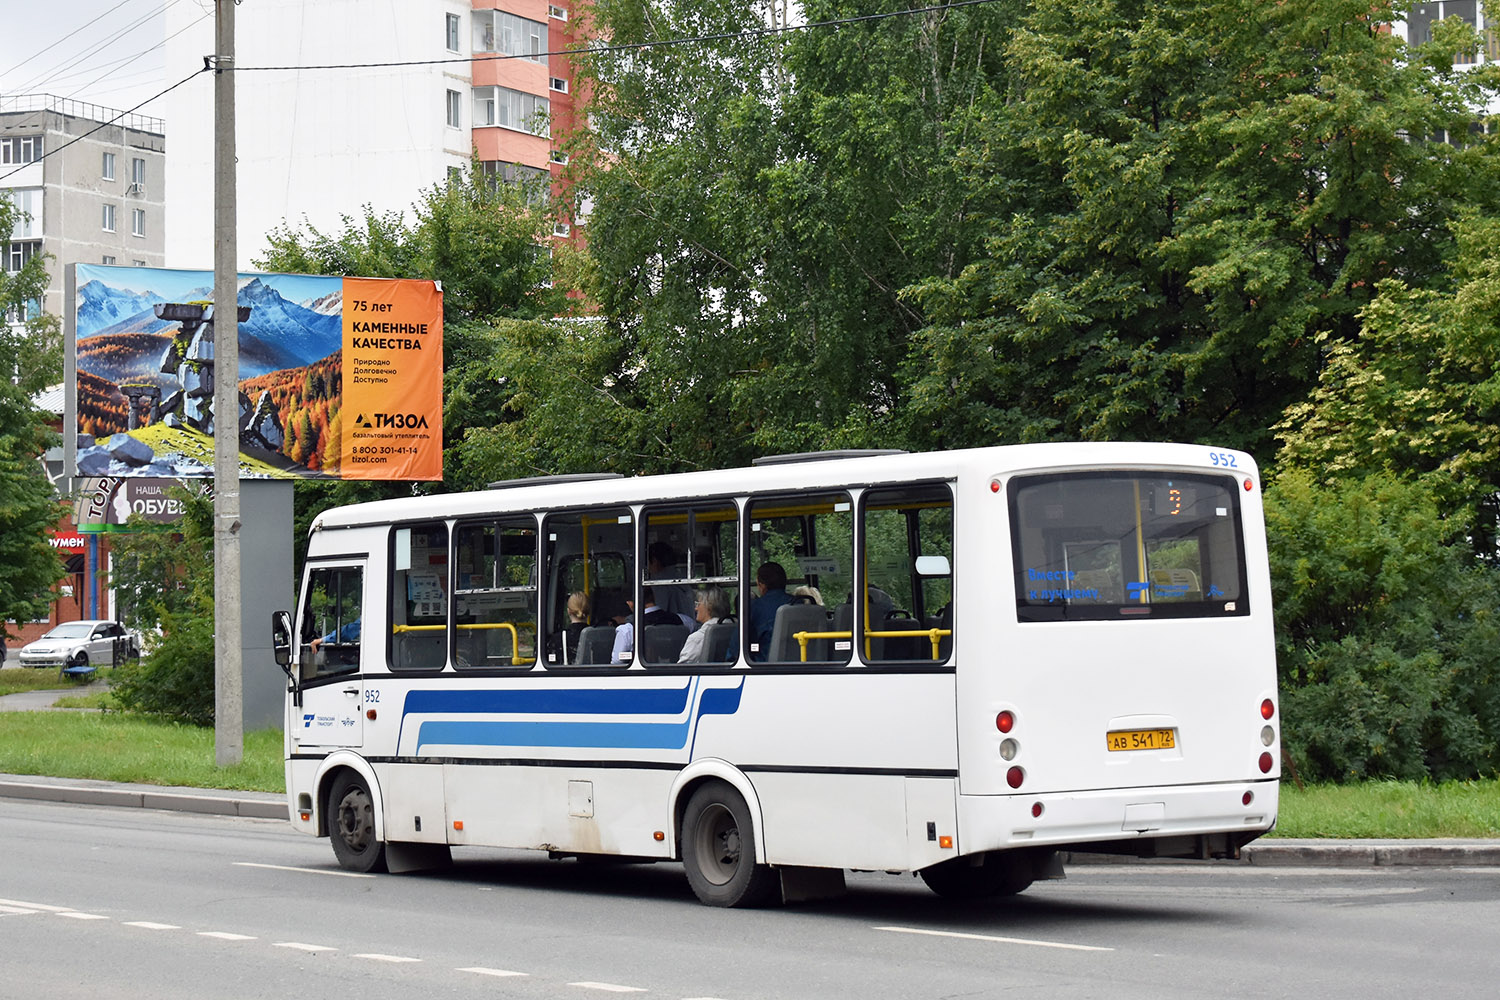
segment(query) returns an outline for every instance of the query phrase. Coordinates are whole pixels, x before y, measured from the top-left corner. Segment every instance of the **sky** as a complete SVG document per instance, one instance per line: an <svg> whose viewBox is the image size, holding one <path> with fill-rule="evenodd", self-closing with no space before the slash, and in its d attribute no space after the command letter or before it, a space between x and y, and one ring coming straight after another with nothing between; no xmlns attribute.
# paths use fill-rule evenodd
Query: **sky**
<svg viewBox="0 0 1500 1000"><path fill-rule="evenodd" d="M212 17L213 0L5 0L0 41L0 97L39 93L86 102L124 112L161 91L199 67L183 67L170 73L164 63L165 11L170 7L199 8L205 17ZM162 101L142 107L138 114L162 117Z"/></svg>

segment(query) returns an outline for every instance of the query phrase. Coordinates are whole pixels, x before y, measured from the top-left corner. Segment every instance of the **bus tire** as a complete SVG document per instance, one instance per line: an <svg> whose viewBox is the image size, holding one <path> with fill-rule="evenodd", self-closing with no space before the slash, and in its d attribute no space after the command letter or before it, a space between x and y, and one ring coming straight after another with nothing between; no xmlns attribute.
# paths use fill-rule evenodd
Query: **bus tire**
<svg viewBox="0 0 1500 1000"><path fill-rule="evenodd" d="M384 843L378 839L375 826L373 797L363 776L352 770L344 770L335 779L329 797L329 831L332 847L340 866L348 870L364 873L386 870Z"/></svg>
<svg viewBox="0 0 1500 1000"><path fill-rule="evenodd" d="M977 858L969 857L954 858L921 870L919 874L926 885L935 893L946 898L971 899L1019 894L1034 882L1034 869L1031 856L1022 851L990 851Z"/></svg>
<svg viewBox="0 0 1500 1000"><path fill-rule="evenodd" d="M754 851L754 828L749 809L742 797L724 781L709 781L694 791L683 814L681 832L682 856L689 884L701 902L707 905L726 907L747 907L768 904L776 898L779 883L777 875L768 865L756 863Z"/></svg>

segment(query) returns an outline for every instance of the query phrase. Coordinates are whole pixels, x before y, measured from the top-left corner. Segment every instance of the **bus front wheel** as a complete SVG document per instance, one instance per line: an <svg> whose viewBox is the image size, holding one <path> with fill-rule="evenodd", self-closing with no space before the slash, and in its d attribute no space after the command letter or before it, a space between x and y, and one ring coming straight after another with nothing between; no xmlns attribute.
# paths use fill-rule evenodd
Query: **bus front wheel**
<svg viewBox="0 0 1500 1000"><path fill-rule="evenodd" d="M342 868L362 873L385 870L385 845L376 835L373 799L365 779L354 771L344 771L335 780L329 798L329 816L330 838L335 855Z"/></svg>
<svg viewBox="0 0 1500 1000"><path fill-rule="evenodd" d="M778 876L768 865L756 863L753 824L749 809L741 796L726 782L711 781L698 788L692 795L683 816L681 831L682 857L690 886L703 904L725 907L743 907L761 905L774 901L778 888Z"/></svg>
<svg viewBox="0 0 1500 1000"><path fill-rule="evenodd" d="M963 857L951 859L921 870L919 874L927 886L938 895L950 898L965 899L1012 895L1022 892L1031 885L1035 877L1033 858L1025 852L1019 851L991 851L977 857Z"/></svg>

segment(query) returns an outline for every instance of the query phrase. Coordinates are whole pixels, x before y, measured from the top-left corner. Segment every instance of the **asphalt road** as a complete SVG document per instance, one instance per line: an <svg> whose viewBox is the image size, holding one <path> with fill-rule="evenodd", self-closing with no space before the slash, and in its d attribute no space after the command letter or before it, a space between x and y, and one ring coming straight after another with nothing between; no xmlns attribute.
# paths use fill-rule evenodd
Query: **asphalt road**
<svg viewBox="0 0 1500 1000"><path fill-rule="evenodd" d="M442 875L364 877L337 869L327 842L301 837L277 820L0 798L0 998L227 997L590 997L614 992L693 998L1127 997L1495 997L1500 979L1500 869L1451 867L1264 868L1251 865L1080 865L1062 882L1038 884L1019 898L961 907L935 897L910 876L852 874L848 896L824 903L758 911L724 911L697 905L677 865L593 866L500 850L460 852L455 867Z"/></svg>

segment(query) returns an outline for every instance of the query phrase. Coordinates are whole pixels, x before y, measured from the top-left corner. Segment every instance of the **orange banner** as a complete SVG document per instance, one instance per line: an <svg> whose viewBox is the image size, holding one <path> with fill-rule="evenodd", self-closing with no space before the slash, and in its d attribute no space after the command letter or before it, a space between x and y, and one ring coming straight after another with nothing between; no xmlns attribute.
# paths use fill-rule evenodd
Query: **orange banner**
<svg viewBox="0 0 1500 1000"><path fill-rule="evenodd" d="M344 278L343 283L342 324L342 432L340 442L340 474L343 479L437 480L442 479L442 293L432 281Z"/></svg>

